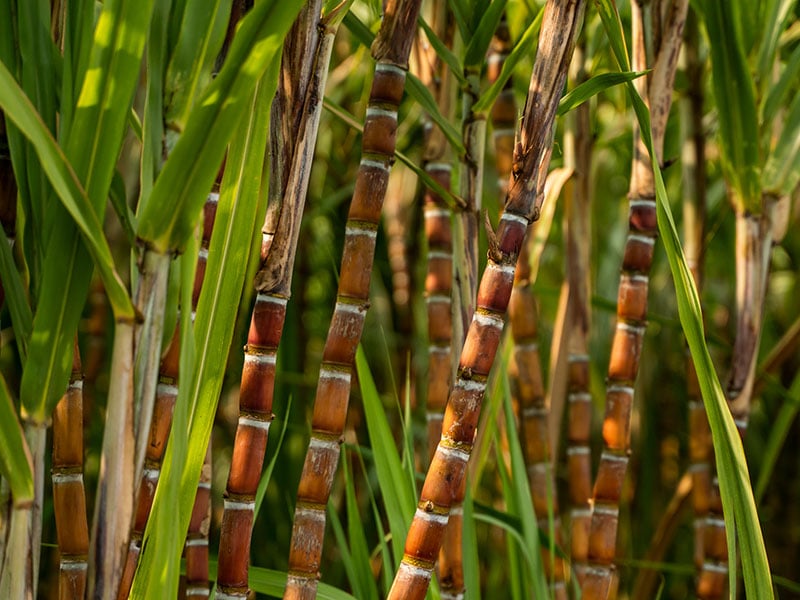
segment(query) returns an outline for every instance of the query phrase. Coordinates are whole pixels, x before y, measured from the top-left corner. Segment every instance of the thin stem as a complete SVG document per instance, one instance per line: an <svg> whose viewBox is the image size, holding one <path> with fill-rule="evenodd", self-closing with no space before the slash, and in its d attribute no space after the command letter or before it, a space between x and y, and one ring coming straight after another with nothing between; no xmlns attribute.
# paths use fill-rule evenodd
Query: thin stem
<svg viewBox="0 0 800 600"><path fill-rule="evenodd" d="M153 413L161 352L164 318L164 305L166 300L168 277L171 260L171 256L146 249L143 257L136 303L137 308L144 317L144 323L137 339L135 377L135 401L137 409L137 416L135 429L137 437L134 474L137 482L140 479L144 465Z"/></svg>
<svg viewBox="0 0 800 600"><path fill-rule="evenodd" d="M588 105L584 104L576 109L568 118L564 136L565 164L575 170L566 192L566 251L567 295L564 332L567 355L566 396L569 412L567 431L568 484L570 497L570 554L579 585L584 578L588 557L588 545L591 517L590 499L592 478L590 441L592 414L592 397L590 391L590 362L588 341L591 316L590 252L591 248L591 154L592 140ZM580 44L575 52L572 67L574 83L579 83L586 79L584 64L585 48Z"/></svg>
<svg viewBox="0 0 800 600"><path fill-rule="evenodd" d="M116 598L124 568L130 528L133 517L135 484L134 473L134 451L133 360L134 324L119 320L116 324L113 347L107 409L100 466L100 476L96 497L89 556L89 582L88 597L106 599Z"/></svg>

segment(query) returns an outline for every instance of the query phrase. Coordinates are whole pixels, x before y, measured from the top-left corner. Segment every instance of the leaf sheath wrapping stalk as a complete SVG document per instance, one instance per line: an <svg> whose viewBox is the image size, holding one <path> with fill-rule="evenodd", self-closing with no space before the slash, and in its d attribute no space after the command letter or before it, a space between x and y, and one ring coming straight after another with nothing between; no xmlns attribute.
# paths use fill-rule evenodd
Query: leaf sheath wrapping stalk
<svg viewBox="0 0 800 600"><path fill-rule="evenodd" d="M471 451L487 377L495 358L512 289L516 261L530 220L537 216L536 192L540 166L552 134L553 123L582 18L585 4L579 1L551 1L546 4L541 36L522 122L520 142L515 152L515 167L504 212L499 223L495 246L490 249L488 266L480 281L476 310L461 355L458 376L450 395L443 425L443 433L423 487L419 504L406 541L404 556L389 594L391 600L424 599L452 505L463 500L460 495L467 462Z"/></svg>

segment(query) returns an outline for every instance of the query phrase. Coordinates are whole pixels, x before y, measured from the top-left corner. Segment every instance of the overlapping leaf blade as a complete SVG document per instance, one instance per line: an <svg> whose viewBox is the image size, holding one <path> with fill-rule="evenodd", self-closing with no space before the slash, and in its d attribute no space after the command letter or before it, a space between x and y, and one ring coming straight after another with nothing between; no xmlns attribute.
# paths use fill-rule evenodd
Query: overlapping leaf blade
<svg viewBox="0 0 800 600"><path fill-rule="evenodd" d="M131 100L139 78L139 68L154 0L110 0L104 4L97 22L88 66L66 142L65 154L84 189L98 221L102 220L119 150L121 146ZM57 205L48 211L55 224L46 244L39 301L35 314L28 361L22 377L21 395L25 412L35 420L46 420L65 389L72 364L72 348L79 318L87 295L92 271L91 259L78 230L61 206Z"/></svg>
<svg viewBox="0 0 800 600"><path fill-rule="evenodd" d="M229 350L253 235L265 207L266 185L261 179L269 120L269 100L273 97L277 85L278 53L250 99L228 155L210 247L203 289L198 304L194 326L194 368L182 377L175 411L186 410L188 416L184 428L174 428L163 462L164 466L144 540L145 549L131 591L133 598L149 598L159 594L164 579L169 575L169 585L178 585L174 576L188 526L198 481L209 441L224 373ZM157 552L147 552L146 543L153 535L165 536L164 526L172 533L171 543L155 545ZM178 456L185 444L185 457ZM168 488L165 482L174 482Z"/></svg>
<svg viewBox="0 0 800 600"><path fill-rule="evenodd" d="M257 83L275 56L279 56L284 38L300 8L300 3L266 0L257 4L240 23L225 64L216 78L195 104L180 138L166 163L152 191L151 198L140 215L139 236L159 253L181 251L188 239L221 163L228 143Z"/></svg>
<svg viewBox="0 0 800 600"><path fill-rule="evenodd" d="M34 488L31 458L14 405L12 398L4 378L0 374L0 473L8 481L15 503L22 503L33 500Z"/></svg>

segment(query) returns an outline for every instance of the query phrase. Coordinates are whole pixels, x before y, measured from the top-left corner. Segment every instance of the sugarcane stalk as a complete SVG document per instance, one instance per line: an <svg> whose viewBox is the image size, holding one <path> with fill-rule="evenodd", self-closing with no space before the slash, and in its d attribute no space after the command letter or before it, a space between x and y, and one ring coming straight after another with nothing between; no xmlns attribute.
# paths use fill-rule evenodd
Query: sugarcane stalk
<svg viewBox="0 0 800 600"><path fill-rule="evenodd" d="M272 157L271 174L272 188L262 237L262 265L255 278L257 296L251 319L240 390L239 419L225 498L220 547L217 598L246 597L248 586L247 576L256 491L261 474L272 412L276 359L291 290L292 275L302 214L305 202L332 46L339 20L335 12L320 20L320 2L312 2L303 9L288 36L283 52L281 85L272 108Z"/></svg>
<svg viewBox="0 0 800 600"><path fill-rule="evenodd" d="M142 539L152 506L161 470L161 463L166 447L172 421L173 412L177 396L178 367L180 352L179 342L180 338L177 326L175 332L166 353L161 361L153 415L144 469L138 485L137 500L125 568L119 588L117 599L122 600L128 597L141 549Z"/></svg>
<svg viewBox="0 0 800 600"><path fill-rule="evenodd" d="M514 168L503 214L500 219L496 236L491 240L487 267L481 279L477 299L477 305L460 358L458 374L448 401L440 442L424 483L419 503L406 541L404 555L389 594L391 600L424 599L452 506L464 500L460 495L474 438L487 379L496 355L511 294L516 263L529 222L537 219L541 208L537 202L537 185L544 156L551 141L555 114L586 5L580 0L565 1L551 0L546 4L536 59L523 115L519 140L514 153Z"/></svg>
<svg viewBox="0 0 800 600"><path fill-rule="evenodd" d="M211 516L211 478L212 474L211 451L211 440L209 439L208 447L198 483L196 495L188 529L184 552L186 563L186 576L185 597L199 596L204 597L209 594L209 532ZM201 239L191 300L192 320L194 319L205 276L209 248L214 225L219 197L217 185L221 179L220 174L217 184L204 205L203 231ZM173 341L177 343L178 335Z"/></svg>
<svg viewBox="0 0 800 600"><path fill-rule="evenodd" d="M209 444L199 480L185 545L186 577L185 598L202 597L209 597L209 533L211 517L211 440Z"/></svg>
<svg viewBox="0 0 800 600"><path fill-rule="evenodd" d="M629 230L623 257L617 304L617 321L612 346L606 389L606 406L603 424L604 447L593 492L593 509L589 541L589 566L582 586L584 599L616 598L618 580L615 563L619 507L630 451L630 433L634 391L646 325L648 284L657 230L654 176L648 152L635 125L634 130L634 153L628 197L630 201ZM685 0L672 1L660 35L652 74L649 82L642 78L636 81L637 90L650 107L653 142L660 161L672 96L672 87L688 4ZM635 1L632 6L633 69L644 70L647 64L642 5Z"/></svg>
<svg viewBox="0 0 800 600"><path fill-rule="evenodd" d="M427 258L428 263L425 284L425 297L428 321L429 365L426 412L428 463L432 460L442 429L443 416L451 381L457 367L454 344L460 345L463 340L454 335L454 309L461 304L453 298L454 253L452 219L452 211L443 198L433 190L426 188L424 198L425 231L428 249ZM437 565L441 596L445 599L464 597L464 581L462 551L462 509L456 508L447 529ZM444 134L432 122L426 126L427 136L423 157L426 172L446 190L450 190L452 166L448 153L448 145ZM431 45L420 59L428 64L427 84L435 98L442 114L447 118L452 117L454 101L452 78ZM448 47L452 47L454 35L454 22L446 6L442 3L432 6L433 12L427 22Z"/></svg>
<svg viewBox="0 0 800 600"><path fill-rule="evenodd" d="M34 586L32 563L30 557L31 530L33 526L33 502L29 500L21 501L15 500L11 510L7 536L7 545L0 577L0 593L1 597L28 600L32 600L36 597L33 592Z"/></svg>
<svg viewBox="0 0 800 600"><path fill-rule="evenodd" d="M681 123L685 133L682 158L684 172L683 189L684 252L698 290L702 290L704 265L705 205L705 139L702 122L703 110L703 66L698 57L698 29L696 20L691 14L687 20L683 58L689 86L687 96L681 104ZM710 429L701 394L694 364L687 352L686 374L689 415L689 457L692 482L692 493L694 540L694 561L698 574L695 590L701 599L710 589L724 590L728 573L710 562L704 569L705 557L704 543L706 532L706 524L712 499L712 473L713 449Z"/></svg>
<svg viewBox="0 0 800 600"><path fill-rule="evenodd" d="M554 530L550 531L551 537L560 544L560 523L549 439L549 405L547 404L538 347L538 310L533 288L534 275L531 264L531 248L534 238L534 227L530 225L518 259L508 312L514 348L509 365L509 375L512 392L519 409L520 433L535 512L543 531L549 531L550 516L553 517ZM491 111L496 164L500 194L506 194L511 170L517 109L513 93L513 80L509 78ZM489 58L488 78L491 83L497 79L511 47L507 21L504 15L492 41ZM563 562L543 549L544 565L556 598L566 598ZM545 160L540 170L537 194L543 195L549 159Z"/></svg>
<svg viewBox="0 0 800 600"><path fill-rule="evenodd" d="M144 465L146 450L152 419L161 353L161 344L164 320L164 306L166 299L169 269L172 257L146 248L141 262L139 283L136 296L136 307L145 319L136 341L135 385L136 419L136 448L134 472L137 482L141 476Z"/></svg>
<svg viewBox="0 0 800 600"><path fill-rule="evenodd" d="M442 420L453 372L452 306L453 250L451 223L452 212L440 196L434 191L426 189L424 199L425 233L428 247L425 286L425 295L428 323L429 360L426 403L427 438L428 458L430 462L441 432ZM449 189L450 184L451 166L448 162L432 162L425 164L426 172L445 189Z"/></svg>
<svg viewBox="0 0 800 600"><path fill-rule="evenodd" d="M590 442L592 413L592 397L590 391L590 362L588 341L591 313L590 253L591 249L591 155L592 139L590 125L589 106L585 104L578 107L568 115L564 138L565 165L573 169L573 176L565 193L567 301L565 333L567 349L566 388L568 412L567 445L568 486L570 499L570 554L572 567L580 585L586 569L591 513L590 504L592 479ZM585 80L585 48L580 43L575 51L571 68L575 83Z"/></svg>
<svg viewBox="0 0 800 600"><path fill-rule="evenodd" d="M325 510L339 458L341 437L346 419L353 365L369 302L369 290L377 230L396 143L397 112L403 93L407 64L420 5L418 0L392 0L386 5L383 22L371 50L376 63L362 138L362 156L348 217L336 304L323 354L311 425L312 433L299 485L289 558L289 575L284 598L315 598L324 534Z"/></svg>
<svg viewBox="0 0 800 600"><path fill-rule="evenodd" d="M486 133L486 115L472 110L480 95L480 66L468 66L464 70L465 85L462 90L462 139L465 153L461 156L459 183L459 194L464 203L454 223L454 254L455 275L454 284L456 307L455 314L461 316L454 321L453 339L463 343L475 306L479 274L479 220L481 211Z"/></svg>
<svg viewBox="0 0 800 600"><path fill-rule="evenodd" d="M14 507L12 514L12 534L14 534L14 518L18 519L16 534L20 532L24 526L28 539L25 547L27 551L26 560L26 568L20 572L24 574L24 596L28 598L37 598L38 579L41 547L42 513L44 497L44 475L45 453L47 434L47 425L33 420L26 420L23 410L23 429L32 460L33 470L34 496L29 506ZM10 555L20 551L20 546L16 545L9 548ZM26 525L23 519L28 519ZM20 544L18 539L14 544Z"/></svg>
<svg viewBox="0 0 800 600"><path fill-rule="evenodd" d="M0 581L2 581L2 566L5 561L6 551L7 547L10 522L10 518L12 507L12 500L10 487L6 478L2 477L0 480Z"/></svg>
<svg viewBox="0 0 800 600"><path fill-rule="evenodd" d="M109 380L110 384L100 466L100 479L97 490L89 554L89 568L88 597L107 599L116 597L124 569L128 542L126 535L120 535L119 531L128 531L133 518L135 489L134 468L135 442L134 438L133 387L134 323L120 319L116 322L112 354L113 358Z"/></svg>
<svg viewBox="0 0 800 600"><path fill-rule="evenodd" d="M512 167L517 116L517 106L513 90L513 78L509 77L491 109L492 134L495 154L495 165L497 173L497 183L499 194L503 197L507 194ZM499 77L506 59L511 51L512 45L506 14L504 13L492 40L487 58L487 79L490 84L494 83Z"/></svg>
<svg viewBox="0 0 800 600"><path fill-rule="evenodd" d="M59 599L84 598L86 588L88 567L89 535L83 474L83 384L80 354L76 338L73 359L73 367L67 391L53 412L53 435L52 468L53 501L60 558L59 571Z"/></svg>

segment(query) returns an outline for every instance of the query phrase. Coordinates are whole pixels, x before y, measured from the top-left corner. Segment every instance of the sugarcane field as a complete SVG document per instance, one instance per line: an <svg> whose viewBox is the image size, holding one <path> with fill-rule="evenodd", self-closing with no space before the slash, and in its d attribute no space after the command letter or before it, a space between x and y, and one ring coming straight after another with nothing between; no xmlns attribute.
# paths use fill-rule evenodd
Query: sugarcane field
<svg viewBox="0 0 800 600"><path fill-rule="evenodd" d="M792 0L0 0L0 600L250 599L319 600L683 600L800 598L800 418L800 2Z"/></svg>

